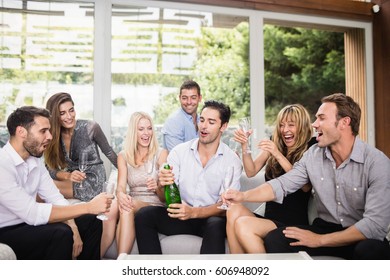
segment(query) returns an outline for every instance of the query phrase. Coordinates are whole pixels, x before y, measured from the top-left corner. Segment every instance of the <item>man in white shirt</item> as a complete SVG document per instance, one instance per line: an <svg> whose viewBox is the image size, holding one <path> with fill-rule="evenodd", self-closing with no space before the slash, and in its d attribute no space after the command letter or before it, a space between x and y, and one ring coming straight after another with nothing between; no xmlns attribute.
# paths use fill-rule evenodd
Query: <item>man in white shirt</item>
<svg viewBox="0 0 390 280"><path fill-rule="evenodd" d="M52 139L49 120L50 114L47 110L29 106L25 106L15 110L8 118L7 123L10 139L0 152L0 242L6 244L12 248L18 259L70 259L74 258L85 259L100 259L100 244L102 225L95 215L101 212L107 212L110 208L112 197L106 194L100 194L89 202L75 205L69 205L68 201L62 196L49 175L41 157L48 144ZM38 195L45 202L37 202Z"/></svg>
<svg viewBox="0 0 390 280"><path fill-rule="evenodd" d="M226 130L231 113L229 107L222 103L215 101L206 101L200 116L199 129L199 138L177 145L170 153L167 160L173 170L161 169L159 175L159 186L171 184L175 179L180 191L182 203L166 205L170 208L152 206L141 208L135 216L135 224L138 247L140 254L162 254L158 233L167 235L190 234L203 237L200 254L225 254L226 221L225 212L217 207L222 203L219 201L226 170L232 165L235 171L231 188L240 189L239 181L242 171L241 159L225 144L221 140L222 133Z"/></svg>
<svg viewBox="0 0 390 280"><path fill-rule="evenodd" d="M197 125L199 118L197 111L199 103L201 102L202 98L200 86L194 81L188 80L183 83L180 88L179 99L181 106L181 108L171 114L166 121L161 132L163 136L163 147L169 151L171 151L176 145L193 139L198 137L198 129Z"/></svg>

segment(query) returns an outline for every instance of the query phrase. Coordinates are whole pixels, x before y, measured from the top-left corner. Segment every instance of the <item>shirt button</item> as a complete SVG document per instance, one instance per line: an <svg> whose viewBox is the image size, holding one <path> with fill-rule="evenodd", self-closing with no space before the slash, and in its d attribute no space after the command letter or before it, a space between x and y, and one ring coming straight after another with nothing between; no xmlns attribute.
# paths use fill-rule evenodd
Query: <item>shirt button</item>
<svg viewBox="0 0 390 280"><path fill-rule="evenodd" d="M323 179L325 178L321 178L321 181L325 180Z"/></svg>
<svg viewBox="0 0 390 280"><path fill-rule="evenodd" d="M355 191L357 191L357 188L352 189Z"/></svg>
<svg viewBox="0 0 390 280"><path fill-rule="evenodd" d="M336 185L336 188L339 189L339 187L340 186Z"/></svg>
<svg viewBox="0 0 390 280"><path fill-rule="evenodd" d="M341 205L341 203L339 202L336 203L339 205Z"/></svg>
<svg viewBox="0 0 390 280"><path fill-rule="evenodd" d="M340 219L341 222L343 222L343 219Z"/></svg>

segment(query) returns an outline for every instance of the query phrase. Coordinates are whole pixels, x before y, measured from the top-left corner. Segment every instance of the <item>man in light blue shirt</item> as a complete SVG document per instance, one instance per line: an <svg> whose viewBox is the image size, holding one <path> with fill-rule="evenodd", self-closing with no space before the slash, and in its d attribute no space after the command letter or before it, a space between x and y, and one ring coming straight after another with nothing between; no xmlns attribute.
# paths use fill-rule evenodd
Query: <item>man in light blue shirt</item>
<svg viewBox="0 0 390 280"><path fill-rule="evenodd" d="M390 251L389 242L385 239L390 221L390 161L388 157L375 148L363 142L357 137L360 123L360 107L352 98L340 93L324 97L316 115L316 120L312 125L316 130L318 134L317 138L318 144L312 146L294 166L289 172L256 188L243 193L232 191L223 197L231 202L252 201L271 201L282 202L284 197L288 194L296 191L304 184L311 182L313 188L312 192L318 216L311 225L306 226L286 227L277 228L266 236L264 243L267 252L274 253L306 251L310 256L325 255L340 257L348 259L390 259Z"/></svg>
<svg viewBox="0 0 390 280"><path fill-rule="evenodd" d="M197 113L198 106L202 99L200 87L195 81L190 80L185 82L180 86L179 100L181 104L181 108L176 111L169 116L164 125L161 132L163 136L163 147L169 151L178 144L185 142L198 137L198 129L197 125L199 117Z"/></svg>
<svg viewBox="0 0 390 280"><path fill-rule="evenodd" d="M200 253L205 254L225 254L226 220L224 210L217 208L221 204L220 195L223 190L223 178L228 167L233 166L234 170L233 182L229 188L240 189L239 181L242 171L241 159L227 145L221 142L222 133L226 130L231 113L229 107L217 101L206 101L200 116L199 129L199 138L177 145L170 153L167 160L173 170L160 169L159 178L159 183L162 187L175 181L179 187L182 203L170 204L168 208L152 206L141 208L135 217L137 243L140 254L161 254L161 247L158 236L158 232L166 235L189 234L203 237Z"/></svg>

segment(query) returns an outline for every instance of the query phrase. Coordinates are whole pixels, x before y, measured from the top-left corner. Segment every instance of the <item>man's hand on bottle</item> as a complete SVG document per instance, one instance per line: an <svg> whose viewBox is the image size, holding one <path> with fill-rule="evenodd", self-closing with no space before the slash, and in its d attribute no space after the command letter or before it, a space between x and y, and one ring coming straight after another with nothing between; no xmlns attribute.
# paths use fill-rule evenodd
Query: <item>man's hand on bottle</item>
<svg viewBox="0 0 390 280"><path fill-rule="evenodd" d="M162 169L160 169L159 172L158 176L159 178L159 182L161 186L164 186L172 184L174 181L174 173L173 175L172 170Z"/></svg>
<svg viewBox="0 0 390 280"><path fill-rule="evenodd" d="M174 218L176 218L182 220L187 220L192 218L193 216L193 208L185 203L185 202L181 203L176 203L170 204L168 208L167 209L169 217Z"/></svg>

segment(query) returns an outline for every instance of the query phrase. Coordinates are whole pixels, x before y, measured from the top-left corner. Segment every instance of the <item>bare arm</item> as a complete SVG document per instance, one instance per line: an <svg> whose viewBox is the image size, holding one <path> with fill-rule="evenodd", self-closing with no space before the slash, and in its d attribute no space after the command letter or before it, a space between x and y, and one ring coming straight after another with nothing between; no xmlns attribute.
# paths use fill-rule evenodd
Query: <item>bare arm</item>
<svg viewBox="0 0 390 280"><path fill-rule="evenodd" d="M292 169L293 165L278 149L276 145L273 141L266 139L260 141L258 146L261 150L266 152L271 155L275 158L286 173ZM307 192L311 190L311 184L305 184L302 188L303 192Z"/></svg>
<svg viewBox="0 0 390 280"><path fill-rule="evenodd" d="M253 160L251 154L250 154L246 152L247 140L248 139L244 132L243 133L242 129L237 129L234 133L234 140L242 145L242 156L243 164L245 172L248 177L252 177L254 176L263 168L267 161L269 157L269 153L264 151L261 151L255 160ZM252 133L252 131L249 132Z"/></svg>
<svg viewBox="0 0 390 280"><path fill-rule="evenodd" d="M167 209L168 213L168 215L172 218L177 218L181 220L185 220L199 218L207 218L213 216L221 216L225 215L226 211L218 209L217 206L220 204L215 204L203 207L192 207L186 204L186 203L183 203L179 204L171 204L169 208Z"/></svg>
<svg viewBox="0 0 390 280"><path fill-rule="evenodd" d="M89 202L72 205L67 205L61 206L57 205L53 205L51 211L49 218L49 223L62 222L73 219L82 215L87 214L97 214L102 212L106 212L109 210L112 200L112 196L104 193L102 193L95 197Z"/></svg>
<svg viewBox="0 0 390 280"><path fill-rule="evenodd" d="M239 192L241 191L231 189L227 192L225 192L222 196L223 201L225 201L229 204L239 203L244 202L264 202L271 201L275 199L275 196L271 185L267 183L265 183L257 187L244 192Z"/></svg>

